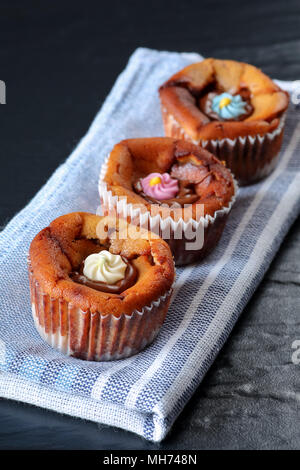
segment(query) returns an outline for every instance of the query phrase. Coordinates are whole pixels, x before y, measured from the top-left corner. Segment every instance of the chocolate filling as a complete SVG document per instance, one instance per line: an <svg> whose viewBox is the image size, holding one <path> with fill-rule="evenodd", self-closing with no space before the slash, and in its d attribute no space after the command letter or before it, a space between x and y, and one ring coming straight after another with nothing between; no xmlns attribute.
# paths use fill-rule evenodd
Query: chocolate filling
<svg viewBox="0 0 300 470"><path fill-rule="evenodd" d="M212 175L210 164L204 160L198 158L190 152L183 152L177 151L176 156L176 161L169 170L169 174L173 179L177 179L179 186L179 192L174 198L162 200L158 200L147 195L143 192L141 181L142 177L137 177L133 183L133 188L135 192L151 203L160 205L164 204L175 207L177 206L182 207L186 205L193 204L201 198L200 185L204 180Z"/></svg>
<svg viewBox="0 0 300 470"><path fill-rule="evenodd" d="M99 281L95 281L88 278L83 274L84 262L81 263L79 270L76 270L70 273L70 278L75 282L89 287L98 291L115 294L121 294L121 293L135 284L137 277L137 270L135 266L129 262L126 258L122 256L123 261L127 264L127 266L124 279L119 281L114 284L108 284L104 282Z"/></svg>

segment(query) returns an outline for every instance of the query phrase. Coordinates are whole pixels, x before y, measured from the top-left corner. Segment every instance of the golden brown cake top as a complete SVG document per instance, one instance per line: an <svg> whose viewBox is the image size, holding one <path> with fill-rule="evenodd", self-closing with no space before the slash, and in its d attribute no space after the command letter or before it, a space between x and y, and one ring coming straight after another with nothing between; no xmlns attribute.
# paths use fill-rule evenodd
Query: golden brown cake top
<svg viewBox="0 0 300 470"><path fill-rule="evenodd" d="M174 75L160 87L159 92L163 111L171 115L183 128L190 137L195 140L223 139L227 137L232 139L241 136L263 134L270 132L278 126L280 118L289 105L289 95L278 87L272 80L256 67L245 63L228 60L220 60L209 58L199 63L189 65ZM216 116L211 110L210 100L223 93L229 94L234 97L240 96L244 101L246 110L242 115L235 115L224 118Z"/></svg>
<svg viewBox="0 0 300 470"><path fill-rule="evenodd" d="M127 197L127 204L137 204L153 213L153 208L164 217L170 216L177 220L183 212L181 208L188 204L192 209L192 217L198 220L198 214L204 216L209 215L214 216L216 211L228 206L234 194L235 189L231 173L219 160L206 150L187 141L164 137L158 138L148 138L130 139L122 141L114 147L109 157L104 181L107 185L107 189L120 198ZM174 180L178 182L178 194L167 200L156 200L155 196L151 198L138 188L139 182L147 179L148 175L164 175L167 173ZM180 209L174 209L174 203L181 206ZM203 213L198 210L200 205L202 205ZM160 210L160 203L165 207ZM169 209L164 206L169 205Z"/></svg>
<svg viewBox="0 0 300 470"><path fill-rule="evenodd" d="M156 300L170 289L174 280L174 263L170 249L166 242L159 238L155 234L142 230L134 230L134 238L130 238L128 234L130 227L125 220L116 221L108 217L101 217L90 213L74 212L57 218L46 228L39 232L31 243L29 253L30 267L36 280L45 292L53 298L62 298L84 311L98 312L119 316L123 313L130 314L136 309L140 311L144 307ZM133 265L137 272L136 283L119 294L103 292L73 281L72 275L89 255L99 252L99 248L103 248L115 255L120 255L125 258Z"/></svg>

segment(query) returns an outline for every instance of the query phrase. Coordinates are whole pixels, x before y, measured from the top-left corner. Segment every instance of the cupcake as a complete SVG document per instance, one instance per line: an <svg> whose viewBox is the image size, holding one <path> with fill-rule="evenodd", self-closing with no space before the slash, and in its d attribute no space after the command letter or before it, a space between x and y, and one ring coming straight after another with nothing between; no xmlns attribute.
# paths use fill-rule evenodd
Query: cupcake
<svg viewBox="0 0 300 470"><path fill-rule="evenodd" d="M121 224L113 218L101 217L93 214L77 212L65 215L54 220L49 226L38 233L30 245L29 256L29 271L32 311L35 324L39 333L51 346L68 355L87 360L102 361L124 358L139 352L154 339L163 323L168 309L174 278L174 264L168 244L156 236L135 226L131 227L123 220Z"/></svg>
<svg viewBox="0 0 300 470"><path fill-rule="evenodd" d="M104 215L114 214L155 233L169 244L177 265L184 265L201 259L213 249L219 240L235 197L236 187L230 171L215 157L208 151L187 141L163 137L159 138L145 138L124 140L115 146L101 170L99 185L99 191Z"/></svg>
<svg viewBox="0 0 300 470"><path fill-rule="evenodd" d="M188 66L174 75L160 87L159 91L165 134L170 137L183 138L205 148L210 151L221 160L225 160L240 184L248 184L256 181L268 175L275 167L282 142L284 126L284 120L289 101L289 95L282 90L268 77L255 67L249 64L226 60L218 60L210 58Z"/></svg>

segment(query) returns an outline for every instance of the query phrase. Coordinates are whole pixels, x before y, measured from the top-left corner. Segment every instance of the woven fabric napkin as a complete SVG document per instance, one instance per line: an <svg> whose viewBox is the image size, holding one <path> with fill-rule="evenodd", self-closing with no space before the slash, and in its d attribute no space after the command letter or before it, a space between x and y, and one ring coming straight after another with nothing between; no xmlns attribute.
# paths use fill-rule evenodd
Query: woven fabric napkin
<svg viewBox="0 0 300 470"><path fill-rule="evenodd" d="M300 205L300 134L299 111L291 104L288 114L283 148L277 169L261 183L240 189L237 199L220 242L212 254L200 264L178 269L172 304L161 332L152 345L136 356L123 360L105 363L87 362L63 356L45 343L36 332L31 314L26 259L30 242L37 232L59 215L77 210L95 212L99 204L97 185L101 164L115 143L125 138L163 135L163 131L157 89L171 74L190 63L201 60L200 55L162 52L139 48L132 56L84 138L65 163L61 165L35 197L8 225L0 235L0 262L1 266L0 295L1 304L0 325L0 395L78 417L123 428L134 432L152 441L161 441L170 429L174 421L198 386L226 339L243 309L258 285L289 228L299 213ZM289 89L290 84L281 82L281 86Z"/></svg>

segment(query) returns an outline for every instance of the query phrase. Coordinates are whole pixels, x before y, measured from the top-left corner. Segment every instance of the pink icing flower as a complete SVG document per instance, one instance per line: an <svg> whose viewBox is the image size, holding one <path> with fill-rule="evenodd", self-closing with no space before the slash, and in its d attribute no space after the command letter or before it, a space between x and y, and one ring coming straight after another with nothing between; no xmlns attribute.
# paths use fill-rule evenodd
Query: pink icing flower
<svg viewBox="0 0 300 470"><path fill-rule="evenodd" d="M161 173L151 173L146 177L141 180L142 189L145 194L155 199L160 200L165 200L170 199L176 196L179 190L178 180L171 178L168 173L159 174Z"/></svg>

